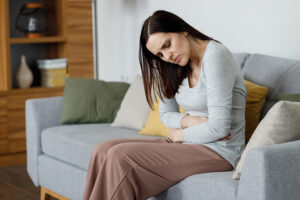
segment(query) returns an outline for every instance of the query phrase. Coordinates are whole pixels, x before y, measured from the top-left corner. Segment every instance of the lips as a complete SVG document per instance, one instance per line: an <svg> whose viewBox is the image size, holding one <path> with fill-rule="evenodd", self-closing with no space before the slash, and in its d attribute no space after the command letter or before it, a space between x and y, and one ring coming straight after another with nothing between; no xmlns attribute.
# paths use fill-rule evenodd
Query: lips
<svg viewBox="0 0 300 200"><path fill-rule="evenodd" d="M178 63L180 59L179 60L179 56L177 56L174 61L175 65L176 64Z"/></svg>

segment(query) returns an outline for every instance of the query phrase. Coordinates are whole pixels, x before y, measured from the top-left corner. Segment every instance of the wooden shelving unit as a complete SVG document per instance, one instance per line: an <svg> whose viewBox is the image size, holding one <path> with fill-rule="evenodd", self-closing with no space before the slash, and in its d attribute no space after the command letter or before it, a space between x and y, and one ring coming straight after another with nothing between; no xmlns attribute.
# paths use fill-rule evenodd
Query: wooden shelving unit
<svg viewBox="0 0 300 200"><path fill-rule="evenodd" d="M36 60L46 58L68 58L68 63L67 70L70 77L94 78L92 19L92 0L36 0L42 3L47 13L47 17L46 21L51 27L44 37L38 38L24 38L22 34L16 31L14 25L16 14L23 4L29 2L25 0L0 0L0 166L26 163L25 105L26 99L59 96L63 95L63 87L46 88L40 86L38 78L39 72L36 65ZM26 54L27 61L34 74L35 80L32 86L26 89L20 89L15 86L15 73L19 65L20 55Z"/></svg>
<svg viewBox="0 0 300 200"><path fill-rule="evenodd" d="M64 87L30 87L32 88L21 89L17 89L11 90L7 93L12 94L18 94L18 95L31 93L35 93L39 94L37 93L50 92L58 92L63 91Z"/></svg>
<svg viewBox="0 0 300 200"><path fill-rule="evenodd" d="M43 43L62 43L67 42L67 37L63 37L59 36L57 37L50 37L34 38L10 38L10 44L26 44Z"/></svg>

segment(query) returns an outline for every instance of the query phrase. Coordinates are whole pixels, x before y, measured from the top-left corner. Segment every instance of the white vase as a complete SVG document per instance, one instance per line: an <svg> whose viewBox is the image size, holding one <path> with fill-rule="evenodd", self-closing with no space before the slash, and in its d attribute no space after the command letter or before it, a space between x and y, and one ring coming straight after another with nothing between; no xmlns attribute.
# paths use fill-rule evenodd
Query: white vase
<svg viewBox="0 0 300 200"><path fill-rule="evenodd" d="M33 81L33 74L28 66L26 62L26 58L25 55L22 55L21 58L21 62L16 74L16 82L18 87L21 88L29 88L31 85Z"/></svg>

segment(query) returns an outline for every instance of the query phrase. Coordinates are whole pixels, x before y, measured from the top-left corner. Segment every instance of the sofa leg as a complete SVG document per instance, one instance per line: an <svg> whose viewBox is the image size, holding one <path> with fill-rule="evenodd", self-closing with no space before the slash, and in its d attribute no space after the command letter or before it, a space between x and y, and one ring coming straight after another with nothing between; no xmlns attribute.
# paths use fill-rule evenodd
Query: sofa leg
<svg viewBox="0 0 300 200"><path fill-rule="evenodd" d="M41 195L40 200L50 200L49 196L47 195L46 190L44 187L41 187Z"/></svg>
<svg viewBox="0 0 300 200"><path fill-rule="evenodd" d="M41 187L41 196L40 200L51 200L50 196L51 197L53 197L59 200L69 200L69 199L62 196L42 186Z"/></svg>

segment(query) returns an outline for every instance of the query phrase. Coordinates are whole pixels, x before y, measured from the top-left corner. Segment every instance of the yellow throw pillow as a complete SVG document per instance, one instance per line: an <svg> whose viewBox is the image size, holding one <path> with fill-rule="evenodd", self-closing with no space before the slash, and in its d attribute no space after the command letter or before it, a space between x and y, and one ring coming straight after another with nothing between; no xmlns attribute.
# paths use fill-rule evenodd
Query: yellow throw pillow
<svg viewBox="0 0 300 200"><path fill-rule="evenodd" d="M245 136L246 144L247 144L249 140L257 126L258 126L262 107L263 107L268 91L268 88L258 85L246 80L244 80L247 90L247 97L246 108L245 119L246 123L245 132Z"/></svg>
<svg viewBox="0 0 300 200"><path fill-rule="evenodd" d="M159 104L157 100L154 105L154 110L151 110L145 125L139 132L139 134L152 135L161 136L165 136L167 137L169 133L168 128L161 122L159 114ZM184 109L180 107L179 108L181 113L185 113Z"/></svg>

